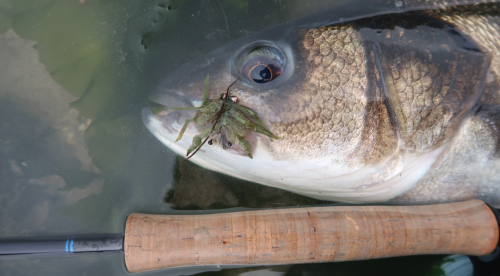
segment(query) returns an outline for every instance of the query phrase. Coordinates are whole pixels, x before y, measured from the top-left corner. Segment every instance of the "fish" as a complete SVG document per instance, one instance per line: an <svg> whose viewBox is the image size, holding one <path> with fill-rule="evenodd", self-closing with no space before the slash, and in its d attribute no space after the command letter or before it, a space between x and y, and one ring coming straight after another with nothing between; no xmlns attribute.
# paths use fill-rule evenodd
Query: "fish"
<svg viewBox="0 0 500 276"><path fill-rule="evenodd" d="M286 190L310 197L329 201L353 203L427 204L451 202L479 198L494 206L500 206L500 7L497 2L473 5L461 5L429 10L417 10L384 14L370 14L352 19L326 23L314 16L263 30L234 41L177 69L159 82L149 95L150 101L164 108L156 114L147 106L142 111L143 122L152 134L174 152L184 156L199 131L193 126L188 126L181 140L175 141L185 121L196 116L196 110L188 109L202 106L205 75L210 74L209 98L217 98L231 86L231 95L237 96L238 104L254 111L269 131L281 139L272 139L252 131L244 138L250 143L253 159L248 158L236 144L229 148L216 143L204 146L190 160L202 167L238 178Z"/></svg>

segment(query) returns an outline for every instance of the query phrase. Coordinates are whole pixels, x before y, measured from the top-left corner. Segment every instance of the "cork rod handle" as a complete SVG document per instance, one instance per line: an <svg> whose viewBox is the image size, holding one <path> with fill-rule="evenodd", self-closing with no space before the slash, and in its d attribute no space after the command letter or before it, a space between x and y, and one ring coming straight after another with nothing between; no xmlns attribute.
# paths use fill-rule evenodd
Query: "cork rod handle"
<svg viewBox="0 0 500 276"><path fill-rule="evenodd" d="M424 254L453 254L486 255L494 249L498 241L498 224L491 210L480 199L456 203L421 206L342 206L278 209L203 215L163 215L131 214L127 220L124 246L126 266L130 272L135 272L172 267L202 265L269 264L285 264L342 261Z"/></svg>

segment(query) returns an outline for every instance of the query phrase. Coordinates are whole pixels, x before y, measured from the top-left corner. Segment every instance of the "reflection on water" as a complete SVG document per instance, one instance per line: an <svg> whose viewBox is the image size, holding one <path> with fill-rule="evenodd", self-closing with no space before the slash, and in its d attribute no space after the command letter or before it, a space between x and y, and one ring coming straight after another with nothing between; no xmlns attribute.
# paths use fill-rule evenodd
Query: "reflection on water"
<svg viewBox="0 0 500 276"><path fill-rule="evenodd" d="M263 208L318 204L322 202L275 189L238 180L202 169L188 162L183 163L144 128L140 116L144 98L157 81L177 67L232 40L264 28L317 11L334 4L329 1L245 1L241 0L199 1L134 1L112 0L104 1L26 0L0 1L0 81L0 236L50 235L84 233L123 232L125 219L132 212L167 213L177 209L192 210L237 207ZM126 275L122 253L97 254L8 256L0 258L0 275ZM264 269L272 275L304 275L311 271L325 276L334 268L349 272L349 264L278 266ZM221 269L215 267L154 271L146 274L163 275L186 274ZM225 269L217 275L249 275L255 268ZM423 271L428 271L441 257L428 258L406 258L412 262L422 259ZM393 266L390 260L371 262L375 266ZM407 270L403 265L394 271Z"/></svg>

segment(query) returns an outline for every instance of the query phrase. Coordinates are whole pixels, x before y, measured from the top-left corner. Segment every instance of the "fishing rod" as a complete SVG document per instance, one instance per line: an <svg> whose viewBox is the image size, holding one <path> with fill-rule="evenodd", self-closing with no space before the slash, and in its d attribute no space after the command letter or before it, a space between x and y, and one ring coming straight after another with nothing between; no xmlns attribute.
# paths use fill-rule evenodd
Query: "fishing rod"
<svg viewBox="0 0 500 276"><path fill-rule="evenodd" d="M0 239L0 254L18 254L58 252L78 253L82 252L123 250L128 271L135 272L175 267L205 265L262 265L331 262L427 254L461 254L479 256L490 254L497 246L499 238L498 212L478 199L455 203L419 206L337 206L289 208L213 214L187 215L154 215L134 213L127 218L124 234L79 235L67 237L8 239Z"/></svg>

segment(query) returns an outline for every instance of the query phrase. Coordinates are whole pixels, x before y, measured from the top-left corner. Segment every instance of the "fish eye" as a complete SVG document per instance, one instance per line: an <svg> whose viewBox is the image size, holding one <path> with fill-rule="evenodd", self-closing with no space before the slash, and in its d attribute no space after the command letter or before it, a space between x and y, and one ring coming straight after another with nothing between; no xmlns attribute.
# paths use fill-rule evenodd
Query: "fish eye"
<svg viewBox="0 0 500 276"><path fill-rule="evenodd" d="M284 65L284 59L280 52L276 49L272 47L265 46L256 48L249 53L246 60L241 67L240 71L243 76L249 80L261 84L269 82L275 79L282 73Z"/></svg>
<svg viewBox="0 0 500 276"><path fill-rule="evenodd" d="M245 63L242 67L241 71L248 79L253 81L257 83L266 83L271 81L278 77L281 73L282 69L279 64L275 61L269 58L263 57L254 57L245 62Z"/></svg>

